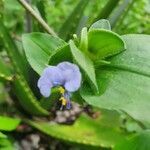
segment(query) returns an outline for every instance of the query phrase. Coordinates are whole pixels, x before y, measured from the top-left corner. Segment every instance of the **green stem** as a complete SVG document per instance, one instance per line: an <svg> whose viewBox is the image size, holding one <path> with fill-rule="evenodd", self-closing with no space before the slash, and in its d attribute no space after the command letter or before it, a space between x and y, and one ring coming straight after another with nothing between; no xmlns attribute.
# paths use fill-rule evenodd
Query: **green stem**
<svg viewBox="0 0 150 150"><path fill-rule="evenodd" d="M58 36L57 35L53 30L54 29L51 29L48 25L35 11L25 0L18 0L19 3L33 16L45 30L50 34L54 36Z"/></svg>

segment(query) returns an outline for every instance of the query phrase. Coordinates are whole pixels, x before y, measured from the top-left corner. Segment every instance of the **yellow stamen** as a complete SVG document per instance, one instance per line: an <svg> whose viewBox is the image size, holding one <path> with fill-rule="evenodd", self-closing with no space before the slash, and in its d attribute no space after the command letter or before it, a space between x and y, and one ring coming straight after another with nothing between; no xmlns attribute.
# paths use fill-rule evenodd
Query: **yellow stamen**
<svg viewBox="0 0 150 150"><path fill-rule="evenodd" d="M63 87L59 87L59 90L61 94L64 94L65 93L65 89Z"/></svg>
<svg viewBox="0 0 150 150"><path fill-rule="evenodd" d="M65 106L67 104L67 100L63 97L62 97L58 100L60 100L63 106Z"/></svg>

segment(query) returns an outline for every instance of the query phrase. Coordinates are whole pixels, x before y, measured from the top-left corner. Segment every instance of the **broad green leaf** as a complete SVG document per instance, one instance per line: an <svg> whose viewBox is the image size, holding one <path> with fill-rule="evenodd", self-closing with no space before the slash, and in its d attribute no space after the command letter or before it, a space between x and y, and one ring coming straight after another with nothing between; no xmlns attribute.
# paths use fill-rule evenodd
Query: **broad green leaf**
<svg viewBox="0 0 150 150"><path fill-rule="evenodd" d="M84 11L87 5L90 0L80 0L76 7L75 7L73 11L69 16L62 26L59 32L59 36L65 40L68 40L71 36L72 35L76 32L78 26L81 18L82 18Z"/></svg>
<svg viewBox="0 0 150 150"><path fill-rule="evenodd" d="M53 137L66 141L75 143L88 145L106 147L112 147L118 142L126 138L127 134L120 130L120 119L118 113L117 113L113 111L102 111L97 119L92 119L85 115L81 115L76 122L72 125L61 125L48 122L31 121L29 122L28 123L42 132Z"/></svg>
<svg viewBox="0 0 150 150"><path fill-rule="evenodd" d="M127 50L109 59L111 63L98 69L96 73L98 86L99 86L100 95L93 95L90 90L91 89L83 86L81 94L85 101L94 106L102 108L120 110L124 111L137 120L142 122L146 127L150 127L150 90L150 69L149 71L150 65L150 36L146 35L127 35L123 37L127 46Z"/></svg>
<svg viewBox="0 0 150 150"><path fill-rule="evenodd" d="M85 74L88 80L91 85L91 86L94 90L95 91L98 93L98 88L95 75L95 71L93 63L88 57L77 48L73 41L68 42L70 43L70 47L73 58L75 61L81 68Z"/></svg>
<svg viewBox="0 0 150 150"><path fill-rule="evenodd" d="M130 35L126 35L122 36L122 37L127 45L127 50L120 54L116 56L111 58L110 60L108 58L108 61L112 61L110 65L116 67L117 69L117 67L134 72L140 74L142 74L146 76L150 76L150 68L149 70L150 64L150 58L149 60L150 54L150 50L149 52L150 44L150 36L148 35L128 34Z"/></svg>
<svg viewBox="0 0 150 150"><path fill-rule="evenodd" d="M1 132L0 133L0 140L2 138L6 138L7 136Z"/></svg>
<svg viewBox="0 0 150 150"><path fill-rule="evenodd" d="M88 34L88 50L90 54L88 55L94 59L98 60L103 59L107 57L109 57L119 53L125 50L125 44L121 37L115 33L114 32L102 29L94 29L96 30L91 30Z"/></svg>
<svg viewBox="0 0 150 150"><path fill-rule="evenodd" d="M150 150L150 130L146 130L142 132L133 137L118 144L117 144L113 150Z"/></svg>
<svg viewBox="0 0 150 150"><path fill-rule="evenodd" d="M15 130L20 123L22 121L20 119L12 118L4 116L0 116L0 130L9 131Z"/></svg>
<svg viewBox="0 0 150 150"><path fill-rule="evenodd" d="M62 40L56 37L54 37L50 35L42 33L32 33L28 34L24 34L22 37L23 45L27 59L29 62L32 68L39 74L41 74L46 66L48 65L50 54L51 56L52 51L53 51L65 44L66 43Z"/></svg>
<svg viewBox="0 0 150 150"><path fill-rule="evenodd" d="M111 27L109 21L105 19L101 19L99 20L94 23L93 23L89 29L89 31L97 29L102 29L111 30Z"/></svg>
<svg viewBox="0 0 150 150"><path fill-rule="evenodd" d="M11 70L10 67L7 66L3 61L1 57L0 58L0 78L6 80L11 81L12 79L12 77L13 75Z"/></svg>

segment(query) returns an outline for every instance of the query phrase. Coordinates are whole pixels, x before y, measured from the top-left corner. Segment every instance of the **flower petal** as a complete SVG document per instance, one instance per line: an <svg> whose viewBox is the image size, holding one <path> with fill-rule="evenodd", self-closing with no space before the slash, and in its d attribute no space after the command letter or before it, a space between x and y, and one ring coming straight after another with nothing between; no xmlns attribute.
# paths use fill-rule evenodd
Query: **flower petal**
<svg viewBox="0 0 150 150"><path fill-rule="evenodd" d="M58 67L52 66L50 66L45 69L44 70L41 77L39 78L38 83L37 85L40 90L41 94L45 97L51 96L50 95L50 89L55 86L60 85L62 85L64 83L64 79L61 73L61 71Z"/></svg>
<svg viewBox="0 0 150 150"><path fill-rule="evenodd" d="M40 92L44 97L49 97L51 93L51 87L50 89L49 85L46 84L42 86L41 85Z"/></svg>
<svg viewBox="0 0 150 150"><path fill-rule="evenodd" d="M45 76L41 76L39 79L37 84L38 88L39 88L46 84L50 85L50 87L52 87L52 83L51 83L50 79Z"/></svg>
<svg viewBox="0 0 150 150"><path fill-rule="evenodd" d="M60 68L64 77L65 82L64 86L66 89L67 90L71 92L73 92L77 90L78 90L81 85L81 77L82 79L80 71L77 65L67 62L63 62L57 65L58 67L59 68Z"/></svg>
<svg viewBox="0 0 150 150"><path fill-rule="evenodd" d="M62 74L61 75L61 71L58 67L54 66L50 66L46 68L43 73L42 76L44 76L49 80L50 80L53 85L53 86L62 85L64 82L64 78Z"/></svg>
<svg viewBox="0 0 150 150"><path fill-rule="evenodd" d="M66 82L64 86L66 90L70 92L74 92L78 90L80 88L81 84L82 83L78 81L80 80L73 80Z"/></svg>
<svg viewBox="0 0 150 150"><path fill-rule="evenodd" d="M64 79L62 73L61 75L61 71L58 67L54 66L50 66L46 68L46 70L45 68L41 77L45 78L45 80L47 83L51 82L52 84L52 86L62 85L64 83ZM41 84L43 84L42 82Z"/></svg>

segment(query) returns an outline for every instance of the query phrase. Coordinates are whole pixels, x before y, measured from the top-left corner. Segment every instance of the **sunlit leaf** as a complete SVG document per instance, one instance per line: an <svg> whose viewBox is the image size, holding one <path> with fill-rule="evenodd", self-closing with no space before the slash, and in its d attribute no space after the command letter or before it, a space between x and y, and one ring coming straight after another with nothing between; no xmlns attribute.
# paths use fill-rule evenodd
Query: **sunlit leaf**
<svg viewBox="0 0 150 150"><path fill-rule="evenodd" d="M122 110L129 114L135 119L142 122L146 127L150 127L150 91L150 58L150 36L146 35L127 35L122 37L125 41L127 46L127 50L121 53L120 54L109 59L111 63L98 69L96 73L97 77L97 81L100 91L100 95L92 95L90 89L86 89L88 88L84 86L81 93L84 100L90 104L102 108L111 109Z"/></svg>
<svg viewBox="0 0 150 150"><path fill-rule="evenodd" d="M19 119L17 119L4 116L0 116L0 130L9 131L15 130L20 123L22 121Z"/></svg>
<svg viewBox="0 0 150 150"><path fill-rule="evenodd" d="M16 150L15 142L13 138L12 137L8 137L6 138L0 138L0 150Z"/></svg>
<svg viewBox="0 0 150 150"><path fill-rule="evenodd" d="M115 144L116 143L126 138L127 134L125 135L120 129L120 121L119 116L116 112L110 111L102 111L102 112L98 118L97 119L93 119L88 117L84 115L80 116L80 118L72 125L60 125L52 123L41 122L37 121L32 121L28 122L28 123L42 132L53 137L66 141L72 142L75 143L89 145L105 147L113 147Z"/></svg>
<svg viewBox="0 0 150 150"><path fill-rule="evenodd" d="M2 138L6 138L7 136L1 132L0 133L0 140Z"/></svg>

